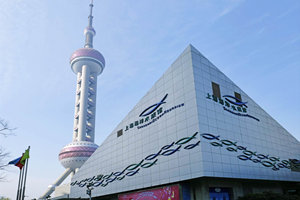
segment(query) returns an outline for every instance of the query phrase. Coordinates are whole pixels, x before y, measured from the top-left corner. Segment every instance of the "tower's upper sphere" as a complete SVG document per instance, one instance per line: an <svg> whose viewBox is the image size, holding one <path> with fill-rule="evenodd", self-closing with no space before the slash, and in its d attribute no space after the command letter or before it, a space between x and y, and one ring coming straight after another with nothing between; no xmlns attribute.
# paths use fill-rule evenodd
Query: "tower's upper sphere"
<svg viewBox="0 0 300 200"><path fill-rule="evenodd" d="M70 61L71 67L74 73L76 73L81 72L82 68L83 65L87 65L90 66L91 73L92 72L98 73L97 74L97 75L101 74L105 66L105 60L102 54L98 51L92 48L83 48L76 50L71 56Z"/></svg>

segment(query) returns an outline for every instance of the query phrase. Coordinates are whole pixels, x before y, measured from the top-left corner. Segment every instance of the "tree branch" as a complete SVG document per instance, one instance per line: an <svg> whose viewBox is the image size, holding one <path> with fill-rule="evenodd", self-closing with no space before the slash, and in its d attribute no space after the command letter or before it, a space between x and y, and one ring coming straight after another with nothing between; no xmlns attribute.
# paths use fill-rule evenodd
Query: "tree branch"
<svg viewBox="0 0 300 200"><path fill-rule="evenodd" d="M10 135L13 135L13 131L17 128L10 128L8 124L8 122L4 121L6 120L0 119L0 135L2 135L6 137Z"/></svg>
<svg viewBox="0 0 300 200"><path fill-rule="evenodd" d="M1 171L5 170L5 167L8 165L3 165L3 161L6 159L9 154L9 153L4 152L2 148L0 147L0 181L1 183L4 179L5 181L5 174L1 173Z"/></svg>
<svg viewBox="0 0 300 200"><path fill-rule="evenodd" d="M4 120L0 118L0 137L1 135L5 137L15 134L12 132L17 128L10 128L7 121ZM5 167L8 165L3 163L7 161L5 159L10 155L2 149L0 145L0 182L4 180L5 180L5 174L3 174L3 171L5 171Z"/></svg>

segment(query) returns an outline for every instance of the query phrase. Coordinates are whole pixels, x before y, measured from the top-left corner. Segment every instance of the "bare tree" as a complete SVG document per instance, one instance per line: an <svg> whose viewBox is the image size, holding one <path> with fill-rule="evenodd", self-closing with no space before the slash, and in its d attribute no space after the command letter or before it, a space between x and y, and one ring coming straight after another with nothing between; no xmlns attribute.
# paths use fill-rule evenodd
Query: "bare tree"
<svg viewBox="0 0 300 200"><path fill-rule="evenodd" d="M13 134L13 130L17 129L15 128L10 128L7 121L4 120L0 118L0 135L2 135L6 137Z"/></svg>
<svg viewBox="0 0 300 200"><path fill-rule="evenodd" d="M6 165L2 165L4 164L2 163L5 158L9 155L7 152L3 151L3 150L0 146L0 171L3 170ZM1 179L1 174L0 176L0 181Z"/></svg>
<svg viewBox="0 0 300 200"><path fill-rule="evenodd" d="M10 136L8 135L13 135L13 131L17 128L10 128L7 121L6 121L2 119L0 119L0 135L4 136L5 137ZM6 158L7 158L9 154L3 150L3 149L0 145L0 172L4 170L5 166L7 166L7 165L3 163L5 159ZM4 176L3 173L0 173L0 181L3 180Z"/></svg>

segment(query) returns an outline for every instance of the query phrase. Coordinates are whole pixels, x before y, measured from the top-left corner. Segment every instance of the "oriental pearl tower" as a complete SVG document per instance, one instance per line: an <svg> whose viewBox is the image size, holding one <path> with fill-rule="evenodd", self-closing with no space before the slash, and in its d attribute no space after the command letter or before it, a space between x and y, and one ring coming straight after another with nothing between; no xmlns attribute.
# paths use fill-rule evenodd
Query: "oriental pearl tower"
<svg viewBox="0 0 300 200"><path fill-rule="evenodd" d="M101 53L93 48L93 38L96 33L92 25L93 19L92 13L93 5L93 0L91 0L90 7L90 13L88 17L88 26L84 29L85 41L84 48L77 49L71 56L70 61L71 69L77 76L76 98L75 103L75 112L74 121L73 138L72 142L64 147L59 154L59 159L61 163L66 169L64 173L51 185L49 186L47 191L39 199L46 199L55 189L58 186L71 174L75 173L93 153L99 147L94 143L95 133L95 119L96 103L97 81L97 76L101 74L105 66L105 60Z"/></svg>

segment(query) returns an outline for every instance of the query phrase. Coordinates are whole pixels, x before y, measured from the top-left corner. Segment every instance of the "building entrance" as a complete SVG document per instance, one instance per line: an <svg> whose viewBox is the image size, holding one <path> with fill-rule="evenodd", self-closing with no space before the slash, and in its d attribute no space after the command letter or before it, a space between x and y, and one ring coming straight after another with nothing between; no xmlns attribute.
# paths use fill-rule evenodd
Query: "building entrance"
<svg viewBox="0 0 300 200"><path fill-rule="evenodd" d="M231 197L232 192L231 194L231 188L222 188L216 187L214 188L209 188L209 192L210 200L229 200L233 199Z"/></svg>

